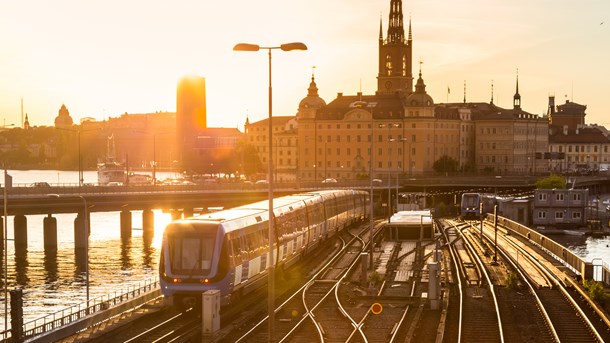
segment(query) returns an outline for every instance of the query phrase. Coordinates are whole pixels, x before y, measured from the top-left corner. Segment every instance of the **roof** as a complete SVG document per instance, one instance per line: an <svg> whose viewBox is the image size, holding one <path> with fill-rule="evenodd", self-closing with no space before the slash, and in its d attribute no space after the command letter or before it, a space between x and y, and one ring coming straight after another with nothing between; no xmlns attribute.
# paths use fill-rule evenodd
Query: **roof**
<svg viewBox="0 0 610 343"><path fill-rule="evenodd" d="M563 128L558 126L553 126L550 131L549 138L549 144L567 144L574 143L589 144L610 143L610 139L604 135L602 131L594 127L582 127L575 129L567 129L565 135Z"/></svg>
<svg viewBox="0 0 610 343"><path fill-rule="evenodd" d="M394 214L390 219L390 224L415 225L430 225L432 221L432 218L430 210L421 210L417 211L400 211Z"/></svg>
<svg viewBox="0 0 610 343"><path fill-rule="evenodd" d="M370 108L366 105L362 108L368 110L373 114L373 118L377 120L384 119L402 119L404 110L403 101L403 96L396 94L387 95L383 94L371 95L363 95L359 93L356 95L346 96L339 92L337 97L326 106L317 111L316 115L316 119L321 120L342 120L345 116L345 114L357 108L357 102L369 104Z"/></svg>

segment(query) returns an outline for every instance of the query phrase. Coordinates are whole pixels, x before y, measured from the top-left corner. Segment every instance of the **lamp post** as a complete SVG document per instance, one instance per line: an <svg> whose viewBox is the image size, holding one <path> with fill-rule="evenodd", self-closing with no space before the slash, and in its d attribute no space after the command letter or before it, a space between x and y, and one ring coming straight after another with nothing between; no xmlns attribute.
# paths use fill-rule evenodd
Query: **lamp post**
<svg viewBox="0 0 610 343"><path fill-rule="evenodd" d="M370 248L369 267L372 271L373 266L374 240L373 241L374 229L374 221L373 198L373 190L374 168L373 166L374 162L373 154L374 140L374 125L373 110L378 104L375 102L368 103L363 101L356 101L353 105L360 108L367 107L371 116L371 128L370 151L369 156L370 190Z"/></svg>
<svg viewBox="0 0 610 343"><path fill-rule="evenodd" d="M268 205L268 234L269 252L268 275L268 314L269 318L268 335L268 341L273 343L274 323L274 313L275 309L274 300L274 254L273 249L274 237L273 212L273 166L272 157L273 159L272 148L273 141L272 134L272 73L272 50L279 49L283 51L302 50L307 50L307 46L303 43L299 42L293 42L271 47L262 47L256 44L240 43L235 45L233 51L258 51L265 48L268 52L268 80L269 84L268 89L268 150Z"/></svg>
<svg viewBox="0 0 610 343"><path fill-rule="evenodd" d="M388 167L388 205L387 203L388 209L388 222L389 224L390 220L392 214L391 201L391 170L389 166ZM388 129L388 142L394 142L395 140L391 138L391 128L394 127L399 128L401 124L389 123L387 124L379 124L379 128L387 127ZM392 159L391 158L391 154L388 154L388 160Z"/></svg>
<svg viewBox="0 0 610 343"><path fill-rule="evenodd" d="M89 236L88 213L88 208L86 199L81 195L77 195L73 196L81 199L83 203L83 224L86 236L85 243L85 273L86 293L87 313L89 310L90 288L89 275ZM58 194L47 194L48 197L58 198L62 197Z"/></svg>

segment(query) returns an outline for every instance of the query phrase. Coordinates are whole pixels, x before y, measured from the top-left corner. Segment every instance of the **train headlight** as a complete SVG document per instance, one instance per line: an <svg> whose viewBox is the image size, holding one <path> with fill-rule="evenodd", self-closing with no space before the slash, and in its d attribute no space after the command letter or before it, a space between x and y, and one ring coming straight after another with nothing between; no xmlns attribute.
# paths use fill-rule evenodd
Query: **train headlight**
<svg viewBox="0 0 610 343"><path fill-rule="evenodd" d="M170 281L172 281L172 283L181 283L182 281L182 280L178 278L174 278Z"/></svg>
<svg viewBox="0 0 610 343"><path fill-rule="evenodd" d="M207 278L202 279L201 280L200 279L201 283L207 284L209 283L209 279Z"/></svg>

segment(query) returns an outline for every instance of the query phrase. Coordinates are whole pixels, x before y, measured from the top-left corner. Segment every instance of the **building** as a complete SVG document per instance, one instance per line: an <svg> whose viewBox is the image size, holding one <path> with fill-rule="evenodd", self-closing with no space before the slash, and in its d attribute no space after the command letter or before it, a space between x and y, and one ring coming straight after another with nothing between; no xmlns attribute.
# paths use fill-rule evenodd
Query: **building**
<svg viewBox="0 0 610 343"><path fill-rule="evenodd" d="M555 106L555 99L551 96L549 100L548 116L551 124L549 130L549 152L548 157L551 171L558 173L569 173L588 174L602 170L607 171L610 166L610 139L605 128L595 125L585 125L586 106L566 100L566 104Z"/></svg>
<svg viewBox="0 0 610 343"><path fill-rule="evenodd" d="M206 96L205 81L204 77L193 76L183 78L179 81L177 89L176 106L176 145L178 154L177 159L184 170L191 169L192 149L196 139L198 130L207 128Z"/></svg>
<svg viewBox="0 0 610 343"><path fill-rule="evenodd" d="M278 182L287 181L295 181L297 173L298 146L297 123L296 117L292 116L277 116L272 118L272 162L274 174L274 180ZM267 118L257 122L251 123L247 117L244 127L244 135L245 143L251 145L257 153L259 159L264 166L268 165L269 155L269 119Z"/></svg>
<svg viewBox="0 0 610 343"><path fill-rule="evenodd" d="M534 195L532 224L534 228L561 228L559 229L585 227L587 222L586 214L586 210L589 198L589 189L536 189Z"/></svg>

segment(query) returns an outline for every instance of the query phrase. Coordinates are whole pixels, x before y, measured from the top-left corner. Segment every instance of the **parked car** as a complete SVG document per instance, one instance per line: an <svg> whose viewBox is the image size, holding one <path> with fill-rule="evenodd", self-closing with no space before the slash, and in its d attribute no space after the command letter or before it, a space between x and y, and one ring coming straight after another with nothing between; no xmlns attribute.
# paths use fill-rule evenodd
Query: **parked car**
<svg viewBox="0 0 610 343"><path fill-rule="evenodd" d="M36 182L32 184L31 187L42 188L49 188L51 187L49 183L45 182Z"/></svg>
<svg viewBox="0 0 610 343"><path fill-rule="evenodd" d="M337 183L337 180L333 178L327 178L322 181L323 184L332 183Z"/></svg>

